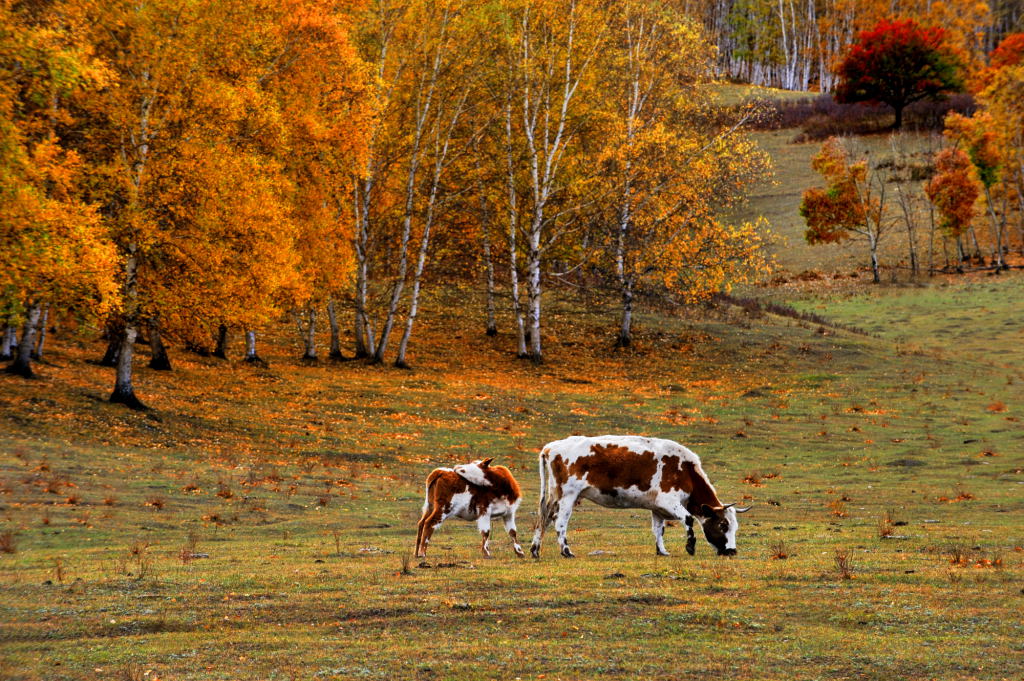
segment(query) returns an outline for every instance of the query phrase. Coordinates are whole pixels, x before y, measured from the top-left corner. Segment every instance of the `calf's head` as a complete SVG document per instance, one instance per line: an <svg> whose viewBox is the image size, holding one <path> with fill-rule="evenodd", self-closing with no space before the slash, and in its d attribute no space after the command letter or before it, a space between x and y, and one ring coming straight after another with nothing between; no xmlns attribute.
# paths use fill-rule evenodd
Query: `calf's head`
<svg viewBox="0 0 1024 681"><path fill-rule="evenodd" d="M696 516L702 527L705 537L710 544L715 547L719 556L731 556L737 554L736 543L736 536L738 529L738 523L737 514L747 512L751 507L736 507L734 503L719 507L713 507L703 504L700 510L700 515Z"/></svg>
<svg viewBox="0 0 1024 681"><path fill-rule="evenodd" d="M454 466L454 470L458 475L472 484L479 486L491 486L491 482L487 478L485 472L494 458L483 459L466 464L459 464Z"/></svg>

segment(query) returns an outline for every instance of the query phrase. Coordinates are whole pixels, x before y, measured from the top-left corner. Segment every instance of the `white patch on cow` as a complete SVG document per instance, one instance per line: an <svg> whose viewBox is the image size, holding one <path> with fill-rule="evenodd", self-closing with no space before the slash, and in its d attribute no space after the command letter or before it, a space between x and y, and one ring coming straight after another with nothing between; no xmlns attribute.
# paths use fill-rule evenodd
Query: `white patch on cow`
<svg viewBox="0 0 1024 681"><path fill-rule="evenodd" d="M726 533L726 549L731 549L735 550L737 548L736 541L736 536L738 528L738 520L735 509L730 507L725 510L725 516L728 522L728 529Z"/></svg>
<svg viewBox="0 0 1024 681"><path fill-rule="evenodd" d="M467 464L460 464L455 466L454 470L458 475L472 484L479 486L491 486L491 482L486 479L480 460Z"/></svg>

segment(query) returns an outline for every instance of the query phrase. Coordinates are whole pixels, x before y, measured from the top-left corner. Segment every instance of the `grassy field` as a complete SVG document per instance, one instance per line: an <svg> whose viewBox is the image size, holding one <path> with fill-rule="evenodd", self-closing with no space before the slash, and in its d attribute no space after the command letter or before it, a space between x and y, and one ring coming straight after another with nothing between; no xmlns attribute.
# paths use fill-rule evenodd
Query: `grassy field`
<svg viewBox="0 0 1024 681"><path fill-rule="evenodd" d="M284 336L265 347L270 369L179 355L173 375L140 370L138 386L155 411L139 415L102 402L113 377L84 360L102 352L95 342L59 340L35 383L0 375L0 677L7 679L678 679L712 675L741 679L1019 679L1024 677L1024 453L1024 370L1019 360L1021 278L1001 277L931 287L797 294L797 305L872 332L865 335L734 310L693 318L644 315L636 349L612 352L610 318L564 313L549 320L549 363L537 368L511 358L507 334L492 340L455 320L428 314L413 356L413 373L352 363L302 366ZM569 530L577 560L559 558L549 538L541 561L518 560L496 531L490 561L479 557L474 527L452 520L438 532L425 564L409 559L429 468L489 455L512 468L525 489L519 532L529 534L537 500L536 450L567 433L639 432L677 439L699 452L723 499L754 504L740 527L738 557L720 559L702 539L693 558L683 552L683 527L668 530L669 558L656 558L647 514L580 505Z"/></svg>

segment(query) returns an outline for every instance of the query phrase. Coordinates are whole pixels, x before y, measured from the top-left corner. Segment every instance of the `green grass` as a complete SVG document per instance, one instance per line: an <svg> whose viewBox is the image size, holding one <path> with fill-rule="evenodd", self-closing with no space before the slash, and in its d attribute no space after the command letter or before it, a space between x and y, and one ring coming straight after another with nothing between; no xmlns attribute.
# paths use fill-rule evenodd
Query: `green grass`
<svg viewBox="0 0 1024 681"><path fill-rule="evenodd" d="M141 370L138 384L157 412L134 414L101 401L111 376L82 361L102 350L96 343L57 342L38 383L0 377L0 532L12 531L16 553L0 553L0 677L14 679L293 679L690 678L708 675L744 679L1016 679L1024 676L1024 564L1024 437L1020 422L1024 391L1013 302L1020 299L1021 278L1005 277L959 286L801 299L797 304L877 334L869 337L732 311L724 318L690 319L643 315L637 349L613 353L607 319L557 314L550 325L550 362L538 368L510 358L508 336L488 340L474 327L434 316L425 324L411 373L356 364L300 367L283 338L266 348L270 370L177 356L174 376ZM718 558L702 539L695 557L685 555L682 527L668 530L669 558L656 558L646 513L579 505L569 535L579 559L560 559L549 534L541 561L517 560L498 531L492 539L493 560L481 559L473 525L451 520L436 534L426 567L402 567L412 548L425 474L434 466L487 455L511 467L525 488L519 533L529 535L537 497L535 452L544 443L569 433L641 432L676 439L696 449L723 499L755 505L743 518L736 559ZM879 538L879 522L888 513L898 524L891 539ZM837 550L851 561L853 578L843 579L836 567ZM182 550L209 556L182 560Z"/></svg>

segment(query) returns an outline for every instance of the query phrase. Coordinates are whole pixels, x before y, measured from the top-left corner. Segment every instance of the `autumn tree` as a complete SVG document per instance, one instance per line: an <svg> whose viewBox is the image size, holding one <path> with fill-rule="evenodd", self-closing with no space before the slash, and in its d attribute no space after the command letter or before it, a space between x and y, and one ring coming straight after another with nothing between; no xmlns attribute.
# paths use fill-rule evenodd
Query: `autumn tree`
<svg viewBox="0 0 1024 681"><path fill-rule="evenodd" d="M77 28L63 20L56 5L37 11L7 3L0 6L0 215L0 309L6 309L5 343L10 345L13 327L19 312L23 320L21 337L9 372L32 377L31 358L42 348L36 337L45 327L45 317L52 312L73 309L102 314L116 301L113 248L96 206L84 198L83 184L90 170L81 155L63 145L60 133L75 122L68 108L68 99L77 93L92 92L105 85L109 74L82 42Z"/></svg>
<svg viewBox="0 0 1024 681"><path fill-rule="evenodd" d="M889 225L885 215L886 183L870 166L867 158L854 162L840 139L834 137L827 140L812 161L812 168L826 180L826 187L816 187L805 190L799 212L808 226L804 236L809 244L835 243L854 237L863 238L868 244L874 284L880 282L878 250Z"/></svg>
<svg viewBox="0 0 1024 681"><path fill-rule="evenodd" d="M717 217L742 197L742 189L768 173L768 158L740 133L745 118L721 124L707 114L712 104L707 86L712 55L702 34L673 4L655 6L645 2L617 2L610 21L610 38L601 63L604 100L611 104L605 124L594 132L603 142L600 181L596 200L601 209L598 219L608 226L604 251L610 256L621 301L621 321L616 343L620 348L631 345L634 299L637 287L646 283L663 286L691 301L699 299L758 269L761 238L754 225L729 226Z"/></svg>
<svg viewBox="0 0 1024 681"><path fill-rule="evenodd" d="M499 107L501 143L505 150L505 194L503 210L506 216L512 308L517 330L517 355L543 362L542 324L543 262L578 218L594 168L582 153L581 136L599 103L593 91L596 74L595 62L605 44L606 31L602 5L585 0L546 0L542 2L510 0L503 4L498 18L500 49L493 65L494 100ZM525 278L526 306L521 305L519 292L520 257Z"/></svg>
<svg viewBox="0 0 1024 681"><path fill-rule="evenodd" d="M957 269L962 271L962 263L965 257L962 241L962 236L970 226L975 214L975 204L980 194L979 182L972 164L967 154L961 148L947 148L940 152L936 158L936 174L931 178L926 186L926 193L938 211L941 218L940 226L946 234L953 238L957 244L958 260Z"/></svg>
<svg viewBox="0 0 1024 681"><path fill-rule="evenodd" d="M961 60L946 44L946 31L938 27L923 27L910 19L901 21L882 20L873 29L859 33L857 43L851 46L837 67L837 74L840 79L835 95L839 102L882 102L895 109L895 129L902 127L903 111L906 106L920 100L938 98L948 93L961 91L964 87Z"/></svg>

